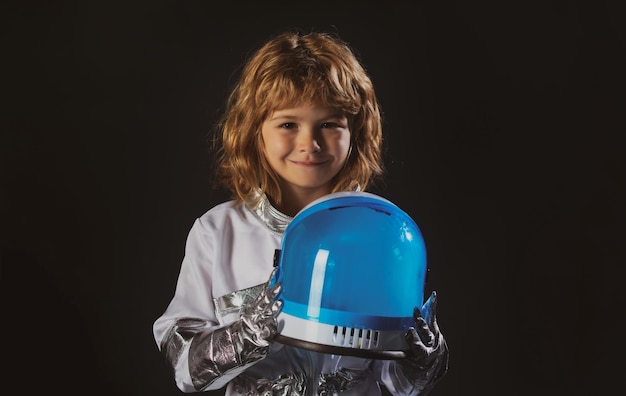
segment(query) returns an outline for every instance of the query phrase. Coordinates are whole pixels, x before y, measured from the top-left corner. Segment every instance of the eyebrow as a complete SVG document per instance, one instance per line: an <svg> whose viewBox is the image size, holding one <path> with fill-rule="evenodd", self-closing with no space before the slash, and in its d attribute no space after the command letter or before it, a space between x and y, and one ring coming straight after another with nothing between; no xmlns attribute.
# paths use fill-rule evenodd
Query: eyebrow
<svg viewBox="0 0 626 396"><path fill-rule="evenodd" d="M282 119L296 119L299 117L292 115L287 114L283 115L277 115L267 120L272 121Z"/></svg>

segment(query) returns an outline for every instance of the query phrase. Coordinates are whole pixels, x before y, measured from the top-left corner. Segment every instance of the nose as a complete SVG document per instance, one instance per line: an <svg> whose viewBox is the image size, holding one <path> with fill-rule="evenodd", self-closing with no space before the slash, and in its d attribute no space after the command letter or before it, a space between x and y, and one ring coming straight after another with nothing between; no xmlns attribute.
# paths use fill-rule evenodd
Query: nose
<svg viewBox="0 0 626 396"><path fill-rule="evenodd" d="M299 133L298 140L298 148L301 152L314 153L320 151L321 147L319 143L319 137L314 129L307 129L303 130Z"/></svg>

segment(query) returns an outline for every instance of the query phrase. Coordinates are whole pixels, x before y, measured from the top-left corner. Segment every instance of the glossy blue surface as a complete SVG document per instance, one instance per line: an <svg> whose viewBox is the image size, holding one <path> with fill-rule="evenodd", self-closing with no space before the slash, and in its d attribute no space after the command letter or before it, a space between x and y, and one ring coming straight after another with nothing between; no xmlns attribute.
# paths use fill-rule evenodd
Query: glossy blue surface
<svg viewBox="0 0 626 396"><path fill-rule="evenodd" d="M280 297L284 301L283 312L303 319L340 326L377 329L382 330L405 329L413 324L412 312L415 306L422 307L426 269L426 250L421 232L411 217L394 204L378 196L368 193L355 192L332 194L302 210L287 228L283 236L281 252L275 279L283 283Z"/></svg>

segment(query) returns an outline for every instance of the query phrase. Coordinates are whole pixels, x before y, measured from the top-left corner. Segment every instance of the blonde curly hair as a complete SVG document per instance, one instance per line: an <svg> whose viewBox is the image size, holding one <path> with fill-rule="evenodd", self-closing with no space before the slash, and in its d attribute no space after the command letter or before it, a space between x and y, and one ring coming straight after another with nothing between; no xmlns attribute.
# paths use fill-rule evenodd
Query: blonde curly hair
<svg viewBox="0 0 626 396"><path fill-rule="evenodd" d="M241 200L254 207L258 204L262 194L266 194L274 203L280 205L281 197L277 174L272 169L264 156L261 129L262 123L276 109L310 103L333 107L342 110L348 118L351 132L351 144L349 156L344 167L334 178L332 192L343 191L365 190L374 178L382 175L382 130L381 113L372 82L356 55L346 42L331 33L317 32L304 33L293 31L276 35L259 48L244 65L240 76L228 98L225 110L217 125L217 133L214 140L216 156L216 182L230 191L234 199Z"/></svg>

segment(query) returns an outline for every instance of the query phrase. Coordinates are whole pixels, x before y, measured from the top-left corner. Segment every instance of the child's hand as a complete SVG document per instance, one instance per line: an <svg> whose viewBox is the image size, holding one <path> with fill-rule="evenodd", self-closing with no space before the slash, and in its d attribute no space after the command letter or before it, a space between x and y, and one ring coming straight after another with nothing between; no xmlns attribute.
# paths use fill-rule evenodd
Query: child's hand
<svg viewBox="0 0 626 396"><path fill-rule="evenodd" d="M422 390L429 388L440 378L446 373L448 366L448 359L449 351L445 340L439 329L436 318L436 307L437 299L436 292L433 291L430 297L423 306L421 310L415 307L414 311L415 327L410 328L405 335L409 348L409 352L406 358L398 361L408 379L409 379Z"/></svg>
<svg viewBox="0 0 626 396"><path fill-rule="evenodd" d="M240 319L229 325L210 332L201 332L196 335L191 345L189 355L190 371L195 388L199 391L229 372L237 373L246 366L262 359L267 355L270 343L277 333L277 322L275 317L282 308L282 301L276 300L281 284L277 283L270 287L268 282L260 294L252 304L243 307Z"/></svg>
<svg viewBox="0 0 626 396"><path fill-rule="evenodd" d="M243 308L241 315L243 342L252 344L257 347L266 347L278 332L277 327L276 315L282 310L282 301L275 299L280 292L281 283L275 283L271 288L267 283L263 290L253 303Z"/></svg>

